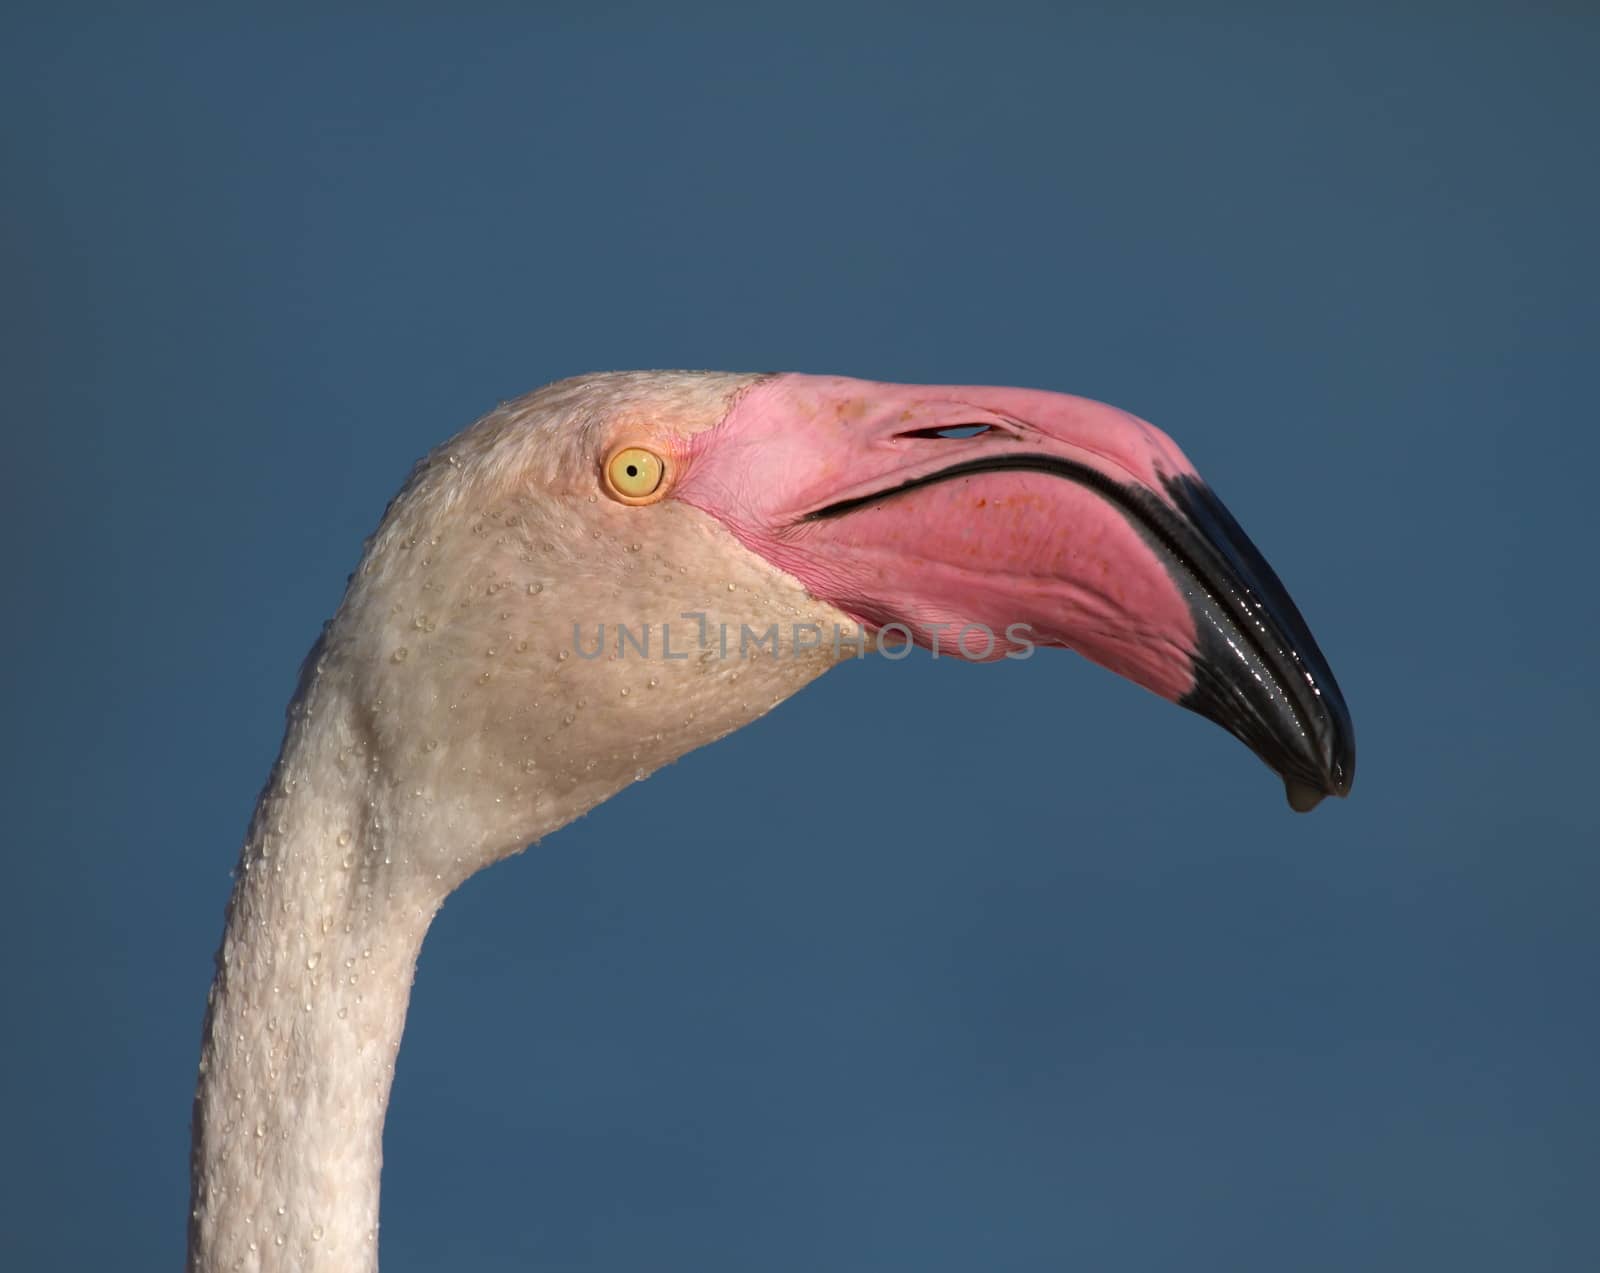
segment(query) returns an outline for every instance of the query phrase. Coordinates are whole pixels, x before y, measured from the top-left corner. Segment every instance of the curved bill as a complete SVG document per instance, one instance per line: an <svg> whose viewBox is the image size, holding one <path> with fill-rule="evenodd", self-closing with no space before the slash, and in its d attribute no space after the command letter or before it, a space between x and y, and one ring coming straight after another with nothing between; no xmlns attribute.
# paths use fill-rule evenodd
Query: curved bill
<svg viewBox="0 0 1600 1273"><path fill-rule="evenodd" d="M1012 388L890 385L826 377L779 376L747 390L720 425L697 436L678 494L724 522L744 544L871 629L899 625L919 643L978 662L1017 654L1036 645L1068 647L1228 729L1282 777L1291 807L1306 812L1327 795L1347 795L1354 773L1353 727L1337 684L1307 625L1276 574L1173 442L1152 426L1110 406L1064 395Z"/></svg>

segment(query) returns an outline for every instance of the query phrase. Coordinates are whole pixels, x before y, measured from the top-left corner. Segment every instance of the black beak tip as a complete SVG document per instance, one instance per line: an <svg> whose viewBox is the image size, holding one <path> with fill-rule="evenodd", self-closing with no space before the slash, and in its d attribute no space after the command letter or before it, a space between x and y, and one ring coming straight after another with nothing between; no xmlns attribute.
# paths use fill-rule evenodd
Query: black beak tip
<svg viewBox="0 0 1600 1273"><path fill-rule="evenodd" d="M1291 775L1285 778L1286 796L1291 809L1299 813L1307 813L1314 809L1328 793Z"/></svg>
<svg viewBox="0 0 1600 1273"><path fill-rule="evenodd" d="M1288 804L1297 813L1309 813L1328 796L1346 797L1352 788L1354 772L1354 749L1347 729L1340 731L1336 754L1320 768L1319 781L1311 783L1301 774L1290 772L1283 775Z"/></svg>
<svg viewBox="0 0 1600 1273"><path fill-rule="evenodd" d="M1274 571L1211 489L1193 475L1164 480L1165 493L1182 519L1163 524L1178 549L1174 554L1200 585L1189 594L1200 642L1194 654L1195 688L1181 703L1213 719L1241 739L1283 778L1288 803L1295 812L1310 812L1328 795L1347 796L1353 783L1355 759L1353 726L1337 683L1308 626Z"/></svg>

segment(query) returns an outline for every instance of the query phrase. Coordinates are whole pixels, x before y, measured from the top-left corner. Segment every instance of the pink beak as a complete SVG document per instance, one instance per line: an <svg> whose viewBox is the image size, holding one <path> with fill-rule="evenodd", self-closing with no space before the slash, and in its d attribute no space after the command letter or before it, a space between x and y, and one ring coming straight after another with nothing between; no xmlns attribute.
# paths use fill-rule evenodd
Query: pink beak
<svg viewBox="0 0 1600 1273"><path fill-rule="evenodd" d="M1292 807L1309 810L1326 794L1347 795L1354 775L1353 730L1341 693L1315 641L1277 577L1171 439L1152 426L1114 407L1067 395L1005 387L907 386L829 377L784 375L758 382L742 395L719 425L697 436L675 493L723 522L742 543L872 630L897 626L919 644L981 662L1039 645L1066 647L1228 728L1283 777Z"/></svg>

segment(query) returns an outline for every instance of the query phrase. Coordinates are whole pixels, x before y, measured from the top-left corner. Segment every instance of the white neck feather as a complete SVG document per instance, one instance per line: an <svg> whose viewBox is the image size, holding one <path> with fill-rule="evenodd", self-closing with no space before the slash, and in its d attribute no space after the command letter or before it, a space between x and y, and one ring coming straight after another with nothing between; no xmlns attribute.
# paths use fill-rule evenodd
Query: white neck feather
<svg viewBox="0 0 1600 1273"><path fill-rule="evenodd" d="M386 825L370 795L359 743L341 703L319 702L314 687L289 731L282 758L258 806L239 868L208 1011L196 1101L189 1264L192 1270L368 1270L376 1268L382 1129L418 951L447 886L400 867L406 827Z"/></svg>

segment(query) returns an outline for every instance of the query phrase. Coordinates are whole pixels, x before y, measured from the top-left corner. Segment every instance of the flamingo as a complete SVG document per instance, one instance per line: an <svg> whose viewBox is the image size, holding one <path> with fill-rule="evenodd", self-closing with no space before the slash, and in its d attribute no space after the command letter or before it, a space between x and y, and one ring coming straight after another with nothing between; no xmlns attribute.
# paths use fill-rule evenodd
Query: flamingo
<svg viewBox="0 0 1600 1273"><path fill-rule="evenodd" d="M1295 810L1350 791L1355 756L1349 715L1322 653L1271 569L1168 436L1124 411L1082 398L1022 388L896 385L834 377L648 371L563 380L501 406L423 459L393 500L300 674L280 753L255 809L239 859L206 1013L194 1110L188 1262L191 1271L376 1269L382 1128L416 960L430 921L451 890L476 871L520 851L661 766L754 720L839 661L912 642L981 663L1064 646L1229 729L1279 774Z"/></svg>

